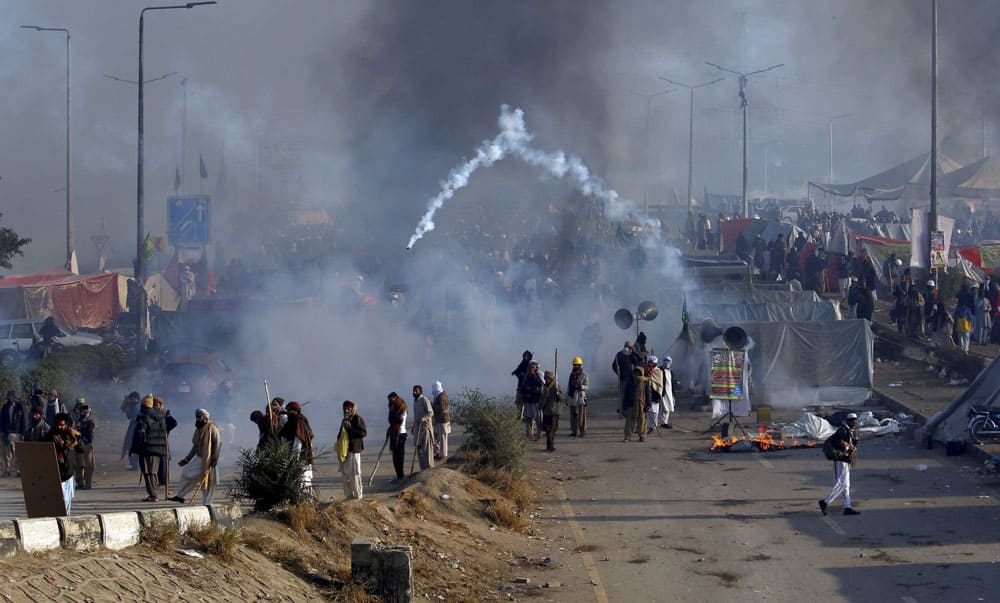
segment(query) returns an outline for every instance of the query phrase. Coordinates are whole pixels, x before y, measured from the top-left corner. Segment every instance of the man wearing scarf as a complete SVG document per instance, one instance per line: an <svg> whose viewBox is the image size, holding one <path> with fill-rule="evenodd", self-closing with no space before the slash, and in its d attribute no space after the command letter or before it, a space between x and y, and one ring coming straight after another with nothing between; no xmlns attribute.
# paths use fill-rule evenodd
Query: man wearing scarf
<svg viewBox="0 0 1000 603"><path fill-rule="evenodd" d="M448 437L451 432L450 415L450 400L442 385L441 381L435 381L432 387L433 402L432 405L433 411L434 454L434 460L445 460L448 456Z"/></svg>
<svg viewBox="0 0 1000 603"><path fill-rule="evenodd" d="M583 368L583 359L577 356L573 361L567 389L568 403L570 407L570 437L583 437L587 430L586 399L586 393L589 388L589 381L586 373Z"/></svg>
<svg viewBox="0 0 1000 603"><path fill-rule="evenodd" d="M343 475L343 485L346 498L359 500L363 497L361 466L361 454L364 448L363 439L367 434L365 421L357 412L357 406L353 401L345 400L343 404L344 418L342 422L341 430L348 441L347 456L341 460L341 471Z"/></svg>
<svg viewBox="0 0 1000 603"><path fill-rule="evenodd" d="M515 401L519 415L523 410L523 391L524 379L528 372L529 364L532 359L533 355L531 351L525 350L522 355L521 361L511 374L517 379L517 383Z"/></svg>
<svg viewBox="0 0 1000 603"><path fill-rule="evenodd" d="M388 403L388 420L389 426L387 432L396 478L390 483L399 483L405 476L404 469L406 432L407 404L395 391L387 395Z"/></svg>
<svg viewBox="0 0 1000 603"><path fill-rule="evenodd" d="M646 412L647 434L658 430L660 412L663 398L664 380L664 376L662 371L658 366L658 358L650 354L646 360L645 376L647 377L646 386Z"/></svg>
<svg viewBox="0 0 1000 603"><path fill-rule="evenodd" d="M78 417L74 425L79 434L79 438L84 445L84 451L77 454L77 465L75 477L79 488L85 490L92 489L92 480L95 464L95 459L93 449L93 440L96 427L96 422L92 416L91 410L84 398L77 398L75 409Z"/></svg>
<svg viewBox="0 0 1000 603"><path fill-rule="evenodd" d="M181 486L176 495L167 499L175 502L184 503L186 498L198 489L202 489L202 505L212 505L215 487L218 480L217 466L221 451L221 436L215 424L209 420L209 411L199 408L195 413L195 430L192 440L192 448L184 458L177 464L183 468L181 475ZM193 458L198 460L192 463Z"/></svg>
<svg viewBox="0 0 1000 603"><path fill-rule="evenodd" d="M421 471L435 466L432 458L434 445L433 424L434 412L430 400L424 395L421 385L414 385L412 391L414 402L414 416L413 429L415 433L415 452Z"/></svg>
<svg viewBox="0 0 1000 603"><path fill-rule="evenodd" d="M298 402L292 401L285 407L287 419L278 434L279 439L290 444L293 450L299 453L305 465L303 472L301 484L303 491L312 495L313 466L314 458L312 442L313 438L313 432L307 418L302 414L301 406Z"/></svg>
<svg viewBox="0 0 1000 603"><path fill-rule="evenodd" d="M154 407L154 398L150 393L142 401L142 407L139 415L136 420L132 445L129 452L139 456L147 495L145 502L159 502L156 490L158 484L157 475L160 467L166 461L167 445L167 428L164 411Z"/></svg>
<svg viewBox="0 0 1000 603"><path fill-rule="evenodd" d="M70 427L70 417L68 413L57 413L54 417L54 424L41 441L54 443L56 456L58 464L66 513L68 517L71 513L71 505L75 492L75 480L76 454L83 451L83 445L79 438L79 433Z"/></svg>
<svg viewBox="0 0 1000 603"><path fill-rule="evenodd" d="M646 426L645 404L646 400L646 385L647 379L641 366L636 366L633 370L633 381L631 390L633 394L630 406L622 410L626 416L624 441L628 442L633 433L638 433L640 442L645 442Z"/></svg>
<svg viewBox="0 0 1000 603"><path fill-rule="evenodd" d="M543 379L545 384L541 402L543 418L542 425L546 435L546 452L555 452L554 441L554 437L558 427L559 417L561 413L563 402L563 397L552 371L545 371Z"/></svg>
<svg viewBox="0 0 1000 603"><path fill-rule="evenodd" d="M665 356L662 362L661 369L663 376L663 394L661 403L660 426L667 429L673 428L669 421L670 413L675 411L675 400L672 383L673 381L671 368L672 364L672 360L670 356Z"/></svg>
<svg viewBox="0 0 1000 603"><path fill-rule="evenodd" d="M7 391L6 401L0 408L0 454L0 471L2 471L2 477L10 477L13 472L19 474L15 454L16 442L26 430L28 418L28 413L14 391Z"/></svg>

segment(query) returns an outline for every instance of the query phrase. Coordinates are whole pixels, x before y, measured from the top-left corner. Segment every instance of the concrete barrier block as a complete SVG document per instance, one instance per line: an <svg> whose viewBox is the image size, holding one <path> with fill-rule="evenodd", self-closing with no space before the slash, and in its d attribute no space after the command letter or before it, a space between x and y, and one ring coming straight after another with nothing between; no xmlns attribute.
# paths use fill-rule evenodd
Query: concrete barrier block
<svg viewBox="0 0 1000 603"><path fill-rule="evenodd" d="M210 512L212 522L224 530L231 529L238 531L242 531L242 523L243 515L241 507L237 504L233 503L228 505L218 504L210 505L208 508Z"/></svg>
<svg viewBox="0 0 1000 603"><path fill-rule="evenodd" d="M147 529L178 528L177 516L173 509L154 509L137 511L141 528Z"/></svg>
<svg viewBox="0 0 1000 603"><path fill-rule="evenodd" d="M366 584L371 593L381 596L383 600L392 603L412 603L413 598L412 581L412 547L380 547L377 540L366 538L355 538L352 542L351 572L353 581L360 584Z"/></svg>
<svg viewBox="0 0 1000 603"><path fill-rule="evenodd" d="M16 555L19 549L18 543L17 532L15 525L13 521L0 521L0 558L10 557Z"/></svg>
<svg viewBox="0 0 1000 603"><path fill-rule="evenodd" d="M15 520L16 527L20 540L22 550L31 553L60 549L60 531L56 518L52 517L43 518L21 519Z"/></svg>
<svg viewBox="0 0 1000 603"><path fill-rule="evenodd" d="M93 551L99 549L102 543L102 532L100 520L97 515L81 515L81 516L56 517L58 525L63 548L78 551Z"/></svg>
<svg viewBox="0 0 1000 603"><path fill-rule="evenodd" d="M136 545L140 542L140 520L137 512L113 512L98 515L102 528L103 546L110 550L119 550Z"/></svg>
<svg viewBox="0 0 1000 603"><path fill-rule="evenodd" d="M191 527L203 527L211 524L211 516L208 506L182 506L174 509L177 517L177 522L178 528L181 533L187 533Z"/></svg>

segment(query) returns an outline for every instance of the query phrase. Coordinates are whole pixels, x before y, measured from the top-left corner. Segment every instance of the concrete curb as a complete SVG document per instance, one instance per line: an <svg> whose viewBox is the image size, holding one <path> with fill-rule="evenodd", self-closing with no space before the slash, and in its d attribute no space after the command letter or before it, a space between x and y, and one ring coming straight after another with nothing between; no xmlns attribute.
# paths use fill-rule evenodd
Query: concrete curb
<svg viewBox="0 0 1000 603"><path fill-rule="evenodd" d="M120 550L138 544L141 540L141 528L138 514L134 512L117 512L111 513L99 514L102 531L102 545L109 550Z"/></svg>
<svg viewBox="0 0 1000 603"><path fill-rule="evenodd" d="M59 549L61 545L60 532L56 517L24 519L15 520L21 550L28 553L40 552Z"/></svg>
<svg viewBox="0 0 1000 603"><path fill-rule="evenodd" d="M207 526L214 523L222 529L242 530L242 511L238 504L225 505L196 506L76 516L17 519L10 521L0 521L0 558L12 557L20 552L33 553L57 550L61 548L84 552L96 551L102 548L109 550L119 550L141 543L143 529L158 528L175 528L182 533L187 533L191 528Z"/></svg>
<svg viewBox="0 0 1000 603"><path fill-rule="evenodd" d="M98 515L84 515L80 516L56 517L60 532L60 537L63 548L78 551L93 551L99 549L103 541L101 523Z"/></svg>

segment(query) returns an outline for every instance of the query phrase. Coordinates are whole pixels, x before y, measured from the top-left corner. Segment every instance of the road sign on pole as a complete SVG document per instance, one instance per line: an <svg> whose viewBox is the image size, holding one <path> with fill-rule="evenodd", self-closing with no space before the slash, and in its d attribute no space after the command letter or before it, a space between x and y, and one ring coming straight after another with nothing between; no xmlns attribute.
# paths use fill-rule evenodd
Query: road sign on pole
<svg viewBox="0 0 1000 603"><path fill-rule="evenodd" d="M205 194L196 196L174 196L168 197L168 242L173 245L184 244L202 244L211 241L211 198Z"/></svg>

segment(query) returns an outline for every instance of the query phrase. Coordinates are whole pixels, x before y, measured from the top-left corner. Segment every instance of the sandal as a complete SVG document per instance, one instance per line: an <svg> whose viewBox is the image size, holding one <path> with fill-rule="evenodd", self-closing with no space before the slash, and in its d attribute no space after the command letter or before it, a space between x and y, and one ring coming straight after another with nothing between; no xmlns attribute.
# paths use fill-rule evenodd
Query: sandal
<svg viewBox="0 0 1000 603"><path fill-rule="evenodd" d="M159 498L156 496L148 496L142 501L147 502L159 502Z"/></svg>

